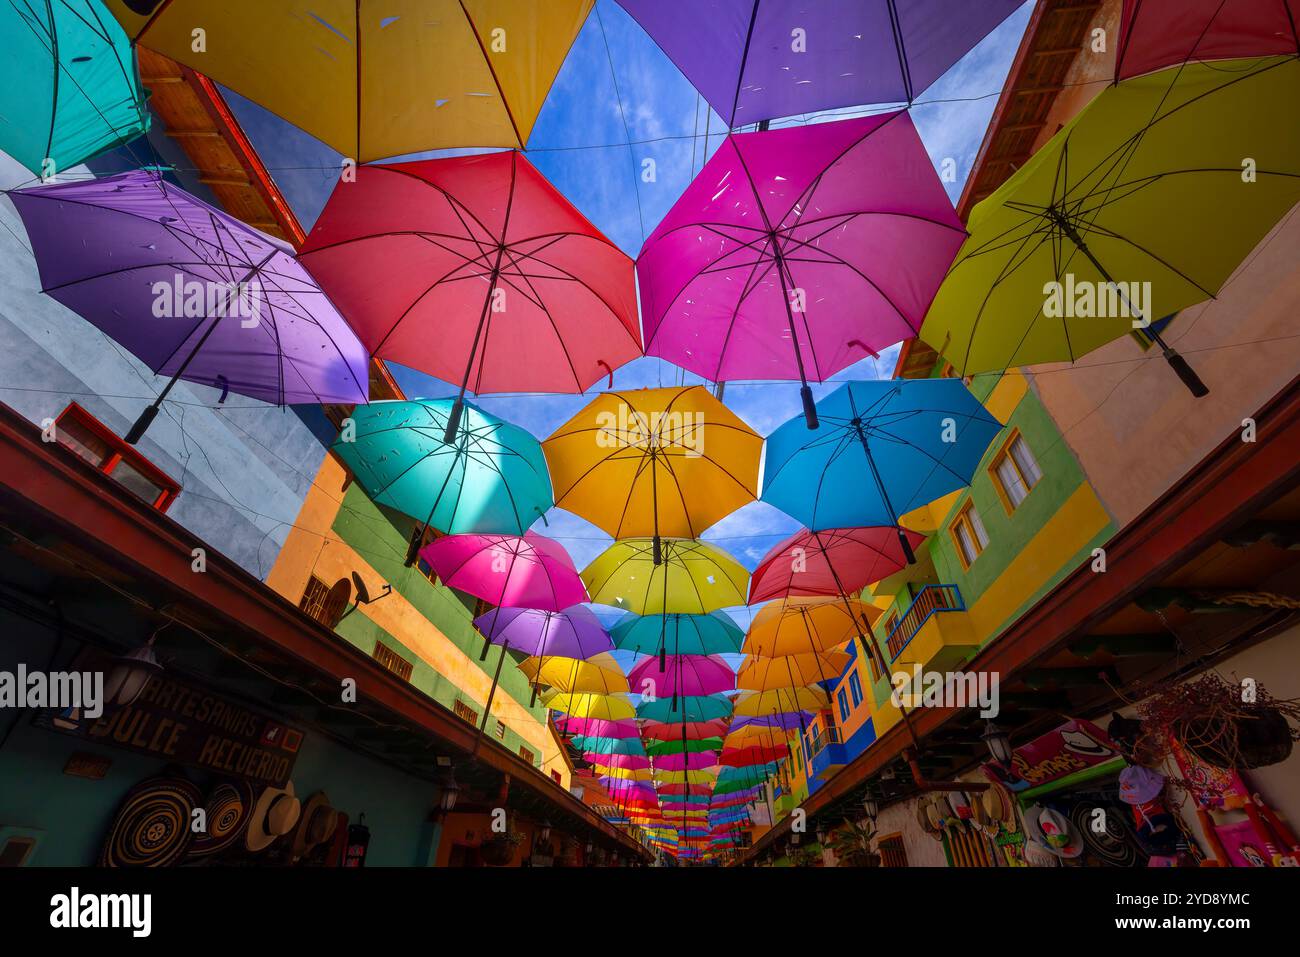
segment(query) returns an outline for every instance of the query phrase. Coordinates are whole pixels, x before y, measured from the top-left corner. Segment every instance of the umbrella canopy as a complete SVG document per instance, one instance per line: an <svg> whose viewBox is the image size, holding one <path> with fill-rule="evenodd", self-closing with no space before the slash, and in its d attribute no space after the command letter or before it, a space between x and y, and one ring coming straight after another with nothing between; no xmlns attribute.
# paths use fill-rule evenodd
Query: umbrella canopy
<svg viewBox="0 0 1300 957"><path fill-rule="evenodd" d="M748 655L766 658L836 651L861 633L861 621L873 622L881 615L881 610L858 599L796 599L770 602L756 613L747 632L743 650Z"/></svg>
<svg viewBox="0 0 1300 957"><path fill-rule="evenodd" d="M494 392L581 392L641 353L632 261L586 220L518 151L359 167L355 181L338 184L302 248L301 257L376 356L406 365L479 394ZM455 412L447 430L454 433Z"/></svg>
<svg viewBox="0 0 1300 957"><path fill-rule="evenodd" d="M816 403L822 428L809 432L801 418L793 418L775 429L767 443L762 498L813 529L876 525L897 526L899 516L968 485L990 441L1003 428L958 379L882 380L848 383ZM910 541L900 528L895 533L907 561L914 561Z"/></svg>
<svg viewBox="0 0 1300 957"><path fill-rule="evenodd" d="M704 769L697 770L672 770L656 771L654 776L656 780L663 782L667 785L678 784L685 784L711 787L718 776L716 771Z"/></svg>
<svg viewBox="0 0 1300 957"><path fill-rule="evenodd" d="M0 149L36 175L48 179L149 130L150 121L129 39L97 0L55 0L51 2L7 3L0 6L0 35L5 37L4 59L0 63Z"/></svg>
<svg viewBox="0 0 1300 957"><path fill-rule="evenodd" d="M629 672L628 681L638 694L661 697L671 695L699 696L734 690L736 686L736 674L728 663L718 656L685 655L669 654L663 660L653 655L642 658Z"/></svg>
<svg viewBox="0 0 1300 957"><path fill-rule="evenodd" d="M664 771L699 770L718 766L718 756L716 752L707 751L705 752L677 752L660 755L653 758L654 769L657 777Z"/></svg>
<svg viewBox="0 0 1300 957"><path fill-rule="evenodd" d="M655 550L649 538L618 540L598 556L583 571L582 576L594 602L620 608L641 615L659 615L677 613L702 615L725 607L743 605L748 579L747 571L728 554L714 545L690 539L665 539L662 545L662 563L655 563Z"/></svg>
<svg viewBox="0 0 1300 957"><path fill-rule="evenodd" d="M962 375L1042 362L1072 361L1138 327L1159 347L1179 377L1198 397L1209 391L1184 359L1165 344L1155 329L1143 325L1214 296L1243 259L1300 198L1300 124L1278 121L1300 97L1300 59L1295 57L1191 63L1108 86L969 216L970 234L931 308L921 333ZM1248 177L1243 171L1244 142L1258 165Z"/></svg>
<svg viewBox="0 0 1300 957"><path fill-rule="evenodd" d="M1300 36L1296 33L1300 19L1300 0L1125 0L1119 26L1115 76L1118 81L1191 60L1209 60L1300 53Z"/></svg>
<svg viewBox="0 0 1300 957"><path fill-rule="evenodd" d="M731 702L720 696L678 696L675 701L671 698L665 697L652 700L643 700L636 706L637 718L665 723L700 722L729 717L732 712Z"/></svg>
<svg viewBox="0 0 1300 957"><path fill-rule="evenodd" d="M614 694L609 695L585 693L575 694L553 692L544 696L543 700L547 707L573 717L602 719L612 721L636 718L636 710L626 696Z"/></svg>
<svg viewBox="0 0 1300 957"><path fill-rule="evenodd" d="M333 451L341 458L370 498L447 533L486 532L521 534L552 506L550 482L539 443L526 431L468 404L461 429L450 445L443 440L453 399L423 399L410 401L379 402L353 411L354 434L335 441Z"/></svg>
<svg viewBox="0 0 1300 957"><path fill-rule="evenodd" d="M779 713L754 716L736 716L732 722L731 727L735 731L750 727L778 729L789 731L801 727L801 717L797 714ZM810 713L803 716L806 720L811 718Z"/></svg>
<svg viewBox="0 0 1300 957"><path fill-rule="evenodd" d="M513 649L529 655L543 657L552 655L563 658L585 659L613 650L613 645L596 616L584 605L576 605L559 612L533 608L507 608L495 609L480 616L474 623L478 630L496 644L508 644ZM572 729L563 726L561 730L585 731L583 727L575 725Z"/></svg>
<svg viewBox="0 0 1300 957"><path fill-rule="evenodd" d="M586 692L604 694L627 692L629 688L628 679L612 656L607 653L601 653L587 660L549 656L544 658L538 657L528 657L519 663L519 668L534 684L546 686L564 692Z"/></svg>
<svg viewBox="0 0 1300 957"><path fill-rule="evenodd" d="M699 722L668 722L646 721L641 725L641 734L646 741L657 740L680 743L683 738L689 741L706 741L726 735L729 727L727 719L720 718Z"/></svg>
<svg viewBox="0 0 1300 957"><path fill-rule="evenodd" d="M753 604L790 596L829 596L858 594L867 586L901 570L907 562L896 529L889 527L868 528L831 528L820 531L802 530L775 546L765 555L751 576L748 603ZM923 540L923 535L903 528L913 552Z"/></svg>
<svg viewBox="0 0 1300 957"><path fill-rule="evenodd" d="M606 754L623 754L644 756L646 752L640 739L636 737L605 737L577 736L569 742L577 749L585 753Z"/></svg>
<svg viewBox="0 0 1300 957"><path fill-rule="evenodd" d="M733 701L734 712L738 715L760 715L775 712L788 712L792 710L802 710L817 711L828 708L830 704L828 694L820 687L798 687L796 688L781 688L763 691L742 691Z"/></svg>
<svg viewBox="0 0 1300 957"><path fill-rule="evenodd" d="M545 3L506 3L490 0L317 0L313 3L231 3L226 0L185 0L162 3L152 0L104 0L132 40L206 74L359 162L448 147L523 146L552 83L594 0L549 0ZM192 30L203 28L207 41L197 50Z"/></svg>
<svg viewBox="0 0 1300 957"><path fill-rule="evenodd" d="M712 737L700 739L680 739L656 740L647 738L651 743L645 747L645 752L652 757L684 752L691 753L714 752L720 750L722 745L722 737Z"/></svg>
<svg viewBox="0 0 1300 957"><path fill-rule="evenodd" d="M38 264L43 291L92 323L158 373L278 404L365 403L368 399L368 356L360 341L310 275L295 261L292 248L166 182L158 172L139 170L98 179L30 188L9 194L23 220ZM137 441L169 389L168 385L129 437Z"/></svg>
<svg viewBox="0 0 1300 957"><path fill-rule="evenodd" d="M725 612L713 611L704 615L677 614L640 616L628 615L618 621L611 630L610 636L617 648L652 654L662 646L671 647L679 654L702 655L739 652L745 634Z"/></svg>
<svg viewBox="0 0 1300 957"><path fill-rule="evenodd" d="M562 734L578 736L587 736L612 739L637 738L641 732L635 720L612 721L596 718L577 717L562 715L555 720L556 727Z"/></svg>
<svg viewBox="0 0 1300 957"><path fill-rule="evenodd" d="M756 498L762 439L701 385L603 393L542 443L559 506L584 517L617 539L643 536L695 538L725 516Z"/></svg>
<svg viewBox="0 0 1300 957"><path fill-rule="evenodd" d="M735 675L736 687L743 690L765 691L770 689L813 684L839 678L853 657L845 653L836 651L824 651L816 653L807 652L777 657L747 657Z"/></svg>
<svg viewBox="0 0 1300 957"><path fill-rule="evenodd" d="M586 591L568 554L559 543L529 531L522 536L506 535L451 535L436 539L424 546L419 554L435 571L442 583L504 608L525 607L556 611L587 601Z"/></svg>
<svg viewBox="0 0 1300 957"><path fill-rule="evenodd" d="M601 769L603 774L609 777L648 781L653 778L650 772L651 764L649 758L644 755L637 755L621 753L584 752L583 757L595 767Z"/></svg>
<svg viewBox="0 0 1300 957"><path fill-rule="evenodd" d="M720 765L736 767L745 767L782 759L788 757L788 749L783 745L749 745L741 748L727 748L722 751L719 761Z"/></svg>
<svg viewBox="0 0 1300 957"><path fill-rule="evenodd" d="M796 0L715 0L709 3L675 4L654 0L618 0L690 80L730 128L774 118L871 103L911 102L1018 6L1020 0L906 0L861 0L852 3L820 4Z"/></svg>
<svg viewBox="0 0 1300 957"><path fill-rule="evenodd" d="M728 137L647 240L637 262L647 350L709 379L798 379L804 383L805 403L812 403L807 381L822 381L848 365L914 334L966 234L906 111Z"/></svg>

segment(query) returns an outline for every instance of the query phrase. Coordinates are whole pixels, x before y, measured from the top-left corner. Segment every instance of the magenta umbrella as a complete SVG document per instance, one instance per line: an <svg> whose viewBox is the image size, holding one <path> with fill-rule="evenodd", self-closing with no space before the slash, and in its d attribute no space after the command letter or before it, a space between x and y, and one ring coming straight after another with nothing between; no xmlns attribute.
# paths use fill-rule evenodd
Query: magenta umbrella
<svg viewBox="0 0 1300 957"><path fill-rule="evenodd" d="M606 767L636 770L650 768L650 759L644 755L612 754L594 752L583 752L583 759L589 763Z"/></svg>
<svg viewBox="0 0 1300 957"><path fill-rule="evenodd" d="M900 111L844 121L729 136L646 241L637 262L647 354L659 356L715 381L741 378L799 380L809 428L818 427L808 381L822 381L861 358L917 334L928 307L966 234L907 113Z"/></svg>
<svg viewBox="0 0 1300 957"><path fill-rule="evenodd" d="M562 733L568 735L581 735L593 737L622 738L640 737L640 730L634 719L615 720L569 716L565 715L556 720L556 727Z"/></svg>
<svg viewBox="0 0 1300 957"><path fill-rule="evenodd" d="M539 672L546 656L585 660L597 654L614 650L612 640L592 611L585 606L578 605L561 612L532 608L498 608L477 618L474 624L489 642L509 646L539 659ZM539 685L534 681L530 707L535 703Z"/></svg>
<svg viewBox="0 0 1300 957"><path fill-rule="evenodd" d="M718 765L718 756L716 752L679 752L659 756L654 759L654 765L657 770L700 770Z"/></svg>
<svg viewBox="0 0 1300 957"><path fill-rule="evenodd" d="M652 654L641 659L629 672L628 680L634 692L659 697L668 696L702 696L734 690L736 686L736 676L733 670L719 655L669 655L664 657L664 668L660 668L660 658Z"/></svg>
<svg viewBox="0 0 1300 957"><path fill-rule="evenodd" d="M523 536L492 534L465 534L444 536L429 543L420 551L420 557L430 565L442 583L497 606L496 615L504 608L536 608L556 612L588 601L587 592L567 551L555 541L528 530ZM504 640L479 731L479 741L486 725L502 668L510 643ZM492 641L488 637L479 660L485 660ZM494 619L486 633L491 634L496 624Z"/></svg>

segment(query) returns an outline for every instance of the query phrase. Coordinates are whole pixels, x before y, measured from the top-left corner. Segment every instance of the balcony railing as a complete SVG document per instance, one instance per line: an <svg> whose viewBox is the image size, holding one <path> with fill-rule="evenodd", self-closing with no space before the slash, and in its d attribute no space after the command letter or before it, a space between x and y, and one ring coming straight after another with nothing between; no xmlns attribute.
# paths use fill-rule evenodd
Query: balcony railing
<svg viewBox="0 0 1300 957"><path fill-rule="evenodd" d="M931 616L937 613L966 610L958 586L949 584L930 584L922 588L917 594L908 610L886 637L890 660L894 661Z"/></svg>
<svg viewBox="0 0 1300 957"><path fill-rule="evenodd" d="M811 758L815 758L824 748L830 745L843 743L841 733L838 725L827 728L818 727L811 736L809 743Z"/></svg>

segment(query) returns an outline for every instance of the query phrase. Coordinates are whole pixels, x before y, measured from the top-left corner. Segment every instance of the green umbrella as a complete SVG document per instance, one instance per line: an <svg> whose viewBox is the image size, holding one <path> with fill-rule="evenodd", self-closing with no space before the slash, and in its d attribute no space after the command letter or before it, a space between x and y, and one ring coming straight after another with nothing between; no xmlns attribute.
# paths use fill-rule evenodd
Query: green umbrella
<svg viewBox="0 0 1300 957"><path fill-rule="evenodd" d="M646 746L645 753L651 757L656 757L676 753L695 753L721 751L723 740L719 737L683 741L679 739L664 740L647 738L655 743Z"/></svg>
<svg viewBox="0 0 1300 957"><path fill-rule="evenodd" d="M451 445L442 440L453 399L424 400L381 402L358 408L352 413L352 431L346 425L332 448L352 472L359 484L376 503L387 506L448 534L522 534L553 505L549 477L539 443L528 432L467 404L459 433Z"/></svg>

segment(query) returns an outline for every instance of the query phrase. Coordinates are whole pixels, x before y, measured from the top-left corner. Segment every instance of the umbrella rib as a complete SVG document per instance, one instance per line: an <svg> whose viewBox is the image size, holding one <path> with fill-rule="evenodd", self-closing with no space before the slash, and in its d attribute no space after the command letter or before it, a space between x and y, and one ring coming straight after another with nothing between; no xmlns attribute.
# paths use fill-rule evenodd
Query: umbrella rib
<svg viewBox="0 0 1300 957"><path fill-rule="evenodd" d="M479 46L480 52L492 78L503 108L509 121L519 149L523 149L525 145L524 140L521 134L490 58L471 16L468 11L463 0L459 0L458 4L469 28Z"/></svg>

